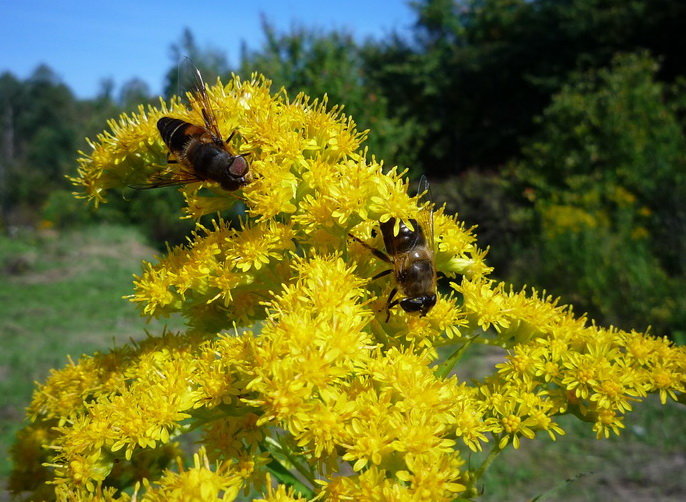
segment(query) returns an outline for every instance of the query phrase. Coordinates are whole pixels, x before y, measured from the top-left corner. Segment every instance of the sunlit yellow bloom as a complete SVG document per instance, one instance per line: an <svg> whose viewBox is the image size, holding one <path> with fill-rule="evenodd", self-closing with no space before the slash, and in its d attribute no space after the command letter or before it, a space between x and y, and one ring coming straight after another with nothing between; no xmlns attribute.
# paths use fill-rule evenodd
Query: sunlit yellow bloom
<svg viewBox="0 0 686 502"><path fill-rule="evenodd" d="M323 500L342 501L437 501L476 496L484 469L465 463L459 451L500 450L545 433L554 439L565 433L555 417L572 413L591 424L599 438L622 431L624 415L650 393L658 393L662 401L682 399L686 384L686 351L661 338L596 326L546 294L495 282L472 230L421 197L408 195L408 181L400 168L386 169L363 149L364 133L337 107L300 95L290 99L284 91L272 94L267 80L257 75L245 82L237 78L206 88L222 132L237 131L241 153L248 154L252 181L236 192L225 192L212 180L182 187L186 217L194 218L244 204L247 211L237 226L218 215L211 225L197 227L186 244L169 249L164 256L144 266L129 297L148 316L183 315L189 328L179 334L166 332L70 363L37 386L27 414L32 423L20 432L12 454L16 466L9 485L13 492L29 491L35 500L234 500L242 489L267 501ZM151 176L178 168L165 164L166 150L154 124L165 114L199 125L203 122L200 102L191 95L188 108L177 99L114 120L79 159L78 175L71 181L95 204L105 203L107 190L147 182ZM349 233L383 251L378 222L422 220L433 210L433 250L437 272L454 280L450 293L439 287L435 307L423 318L393 307L386 322L387 297L396 284L393 275L371 279L392 266L349 237ZM461 382L453 371L475 343L498 346L504 354L493 372L478 381ZM186 436L202 445L191 461L172 467Z"/></svg>
<svg viewBox="0 0 686 502"><path fill-rule="evenodd" d="M539 358L540 349L524 345L514 347L514 354L510 355L506 363L497 364L498 372L502 375L506 375L511 380L513 379L528 384L532 379L534 375L535 367L536 362Z"/></svg>
<svg viewBox="0 0 686 502"><path fill-rule="evenodd" d="M415 495L415 500L426 501L449 501L454 499L457 493L464 491L466 487L460 483L460 472L459 468L463 462L451 456L435 454L428 455L407 455L406 460L408 470L398 472L397 477L410 485L410 492Z"/></svg>
<svg viewBox="0 0 686 502"><path fill-rule="evenodd" d="M598 438L608 438L611 432L617 435L621 434L619 430L625 427L621 420L614 411L607 409L599 409L597 412L597 419L594 425L593 429L596 433Z"/></svg>
<svg viewBox="0 0 686 502"><path fill-rule="evenodd" d="M465 280L459 285L453 283L453 287L464 296L464 307L469 316L474 317L479 327L485 331L492 327L498 332L510 326L511 321L508 314L512 311L506 301L506 296L501 294L502 288L492 289L488 282L474 282Z"/></svg>
<svg viewBox="0 0 686 502"><path fill-rule="evenodd" d="M605 368L604 361L596 359L588 355L570 354L568 361L563 365L569 370L565 372L566 376L562 379L562 383L568 390L572 390L577 397L584 399L588 398L592 388L599 384L598 377Z"/></svg>
<svg viewBox="0 0 686 502"><path fill-rule="evenodd" d="M231 464L219 462L212 467L203 448L193 456L194 465L186 469L180 464L177 472L167 471L163 477L156 481L155 485L146 484L147 489L141 500L146 501L172 501L176 502L191 501L213 501L217 500L230 501L235 499L242 486L242 477L232 469Z"/></svg>

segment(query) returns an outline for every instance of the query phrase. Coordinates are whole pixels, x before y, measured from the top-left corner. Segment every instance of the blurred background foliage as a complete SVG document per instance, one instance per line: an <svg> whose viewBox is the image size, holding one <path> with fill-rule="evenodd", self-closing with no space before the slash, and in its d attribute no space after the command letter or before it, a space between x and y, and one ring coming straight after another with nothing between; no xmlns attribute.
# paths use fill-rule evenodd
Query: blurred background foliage
<svg viewBox="0 0 686 502"><path fill-rule="evenodd" d="M221 48L200 48L187 30L170 49L170 65L164 86L165 98L192 86L177 62L188 55L209 83L235 72L246 78L258 70L293 96L300 92L344 106L362 129L370 128L369 151L388 166L399 165L415 177L424 172L431 180L434 199L477 228L481 246L488 247L497 278L548 290L601 323L639 329L652 325L654 333L683 337L686 324L686 37L686 3L680 0L418 0L412 3L416 18L410 32L392 32L383 40L358 40L349 33L297 26L280 33L264 18L262 47L243 47L240 65L230 66ZM50 68L41 65L24 81L8 73L0 75L0 225L6 233L24 227L65 229L95 223L136 224L157 247L182 241L193 223L179 220L180 196L172 189L119 194L96 213L74 198L64 176L75 171L75 151L88 148L84 138L96 136L109 118L156 100L146 83L136 78L117 89L106 79L96 99L78 100Z"/></svg>

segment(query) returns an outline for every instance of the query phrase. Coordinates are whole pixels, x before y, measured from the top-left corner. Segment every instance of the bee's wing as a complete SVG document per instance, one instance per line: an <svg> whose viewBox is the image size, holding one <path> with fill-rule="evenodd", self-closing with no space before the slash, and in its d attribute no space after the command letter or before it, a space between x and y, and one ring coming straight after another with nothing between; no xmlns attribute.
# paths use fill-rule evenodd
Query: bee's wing
<svg viewBox="0 0 686 502"><path fill-rule="evenodd" d="M132 185L128 187L138 190L144 190L172 186L180 186L192 183L205 181L196 176L192 173L187 171L183 171L172 175L155 175L148 183Z"/></svg>
<svg viewBox="0 0 686 502"><path fill-rule="evenodd" d="M209 131L215 143L223 144L222 134L219 129L216 117L213 111L213 107L207 92L206 86L200 71L187 56L184 61L184 64L192 74L194 79L194 91L191 106L199 108L203 118L205 128Z"/></svg>
<svg viewBox="0 0 686 502"><path fill-rule="evenodd" d="M417 195L422 206L419 211L418 220L424 231L427 244L433 256L434 253L435 242L434 233L433 206L430 185L426 176L422 175L419 181Z"/></svg>
<svg viewBox="0 0 686 502"><path fill-rule="evenodd" d="M412 261L411 257L409 253L400 253L393 256L393 271L396 278L403 276L408 267L412 265Z"/></svg>

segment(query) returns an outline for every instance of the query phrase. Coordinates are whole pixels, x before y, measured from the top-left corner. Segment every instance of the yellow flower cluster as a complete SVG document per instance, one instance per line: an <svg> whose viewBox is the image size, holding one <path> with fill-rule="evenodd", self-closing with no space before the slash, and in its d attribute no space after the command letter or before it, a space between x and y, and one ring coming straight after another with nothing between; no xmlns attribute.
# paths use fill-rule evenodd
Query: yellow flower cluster
<svg viewBox="0 0 686 502"><path fill-rule="evenodd" d="M513 290L488 278L489 269L471 231L440 209L433 210L435 265L441 274L453 280L426 317L413 316L396 307L386 320L385 301L394 286L392 276L371 280L389 267L348 235L352 234L379 249L384 245L377 225L392 218L407 221L428 210L425 202L408 194L408 181L395 169L385 170L359 147L366 134L357 132L351 119L321 102L270 94L268 81L258 77L207 88L221 131L239 130L242 153L248 153L253 180L238 193L224 192L212 181L183 186L187 214L196 217L228 208L238 200L244 200L248 213L237 228L218 217L210 228L198 227L188 245L174 248L155 264L146 264L130 298L147 316L184 315L190 327L184 333L165 333L101 354L86 356L53 373L36 390L27 414L32 422L18 436L13 453L15 468L10 485L13 492L31 491L36 499L83 500L438 501L477 497L479 481L499 451L544 432L554 438L565 433L555 418L569 413L591 423L600 438L620 431L624 415L649 393L659 393L663 402L683 396L686 384L686 352L665 339L594 326L543 294ZM164 167L165 148L154 125L163 114L202 124L200 105L192 95L189 109L176 100L115 120L82 157L75 182L94 203L104 202L106 190L143 182ZM461 382L452 372L473 343L496 345L509 351L492 375L474 383ZM482 465L467 467L462 456L490 445L490 453ZM193 454L189 438L202 444Z"/></svg>

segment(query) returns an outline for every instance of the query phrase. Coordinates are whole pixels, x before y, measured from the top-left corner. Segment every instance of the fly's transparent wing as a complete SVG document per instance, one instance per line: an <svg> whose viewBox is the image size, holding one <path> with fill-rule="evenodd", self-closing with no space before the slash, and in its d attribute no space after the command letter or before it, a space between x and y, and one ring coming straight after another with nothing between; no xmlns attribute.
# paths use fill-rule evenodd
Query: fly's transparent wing
<svg viewBox="0 0 686 502"><path fill-rule="evenodd" d="M200 71L195 65L190 58L186 57L182 63L182 68L181 73L192 76L192 89L191 106L199 111L202 116L205 128L210 134L214 142L219 145L223 145L224 141L215 116L212 103L207 92L207 88Z"/></svg>
<svg viewBox="0 0 686 502"><path fill-rule="evenodd" d="M178 173L162 175L156 175L152 177L148 183L129 185L129 187L138 190L144 190L172 186L182 186L191 183L202 182L203 180L192 173L184 170Z"/></svg>
<svg viewBox="0 0 686 502"><path fill-rule="evenodd" d="M421 205L418 217L418 221L424 232L427 244L433 255L435 247L434 225L433 216L433 203L431 194L430 185L426 176L422 175L419 181L417 195Z"/></svg>

